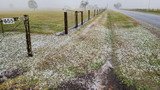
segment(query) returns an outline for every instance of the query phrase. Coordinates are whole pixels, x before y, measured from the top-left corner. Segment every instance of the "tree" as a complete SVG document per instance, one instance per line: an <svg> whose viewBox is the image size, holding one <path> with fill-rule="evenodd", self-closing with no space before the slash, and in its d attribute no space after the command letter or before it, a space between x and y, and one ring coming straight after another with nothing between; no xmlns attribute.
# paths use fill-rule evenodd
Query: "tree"
<svg viewBox="0 0 160 90"><path fill-rule="evenodd" d="M80 8L85 9L85 11L88 4L89 4L88 0L82 0L80 4Z"/></svg>
<svg viewBox="0 0 160 90"><path fill-rule="evenodd" d="M38 6L36 2L37 1L31 0L28 1L28 6L30 9L34 9L34 10L38 8Z"/></svg>
<svg viewBox="0 0 160 90"><path fill-rule="evenodd" d="M117 3L115 5L114 3L114 7L117 9L120 9L122 7L121 3Z"/></svg>

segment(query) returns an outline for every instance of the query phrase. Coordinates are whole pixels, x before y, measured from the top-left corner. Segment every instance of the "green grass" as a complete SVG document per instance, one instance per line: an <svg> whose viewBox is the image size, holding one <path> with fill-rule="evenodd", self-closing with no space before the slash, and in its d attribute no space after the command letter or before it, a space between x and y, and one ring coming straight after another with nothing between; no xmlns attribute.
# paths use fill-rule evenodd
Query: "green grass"
<svg viewBox="0 0 160 90"><path fill-rule="evenodd" d="M138 26L138 25L137 21L136 23L135 20L131 19L131 18L120 13L119 12L109 11L110 13L109 12L110 16L110 18L109 16L110 21L114 22L115 25L120 28L129 28L133 27ZM110 24L106 24L108 25ZM110 26L108 26L108 27L109 27ZM113 26L113 28L114 28L114 27Z"/></svg>
<svg viewBox="0 0 160 90"><path fill-rule="evenodd" d="M39 83L39 79L37 78L35 78L31 77L31 78L23 76L20 76L13 79L10 79L5 82L1 84L0 85L0 90L8 90L6 89L13 90L21 90L22 88L28 90L26 89L31 89L32 88L36 89L36 85Z"/></svg>
<svg viewBox="0 0 160 90"><path fill-rule="evenodd" d="M100 69L104 63L104 62L96 60L98 61L90 64L91 69L96 70Z"/></svg>
<svg viewBox="0 0 160 90"><path fill-rule="evenodd" d="M63 19L63 12L61 11L34 11L36 12L32 11L28 11L24 12L25 11L21 12L12 12L2 13L0 14L0 18L9 17L23 17L24 13L25 14L29 15L30 21L31 32L34 33L43 33L48 34L56 32L62 31L64 26ZM20 23L20 25L12 31L19 31L22 32L26 31L25 30L24 28L23 21L21 20L19 21L17 21L16 24L12 25L4 25L4 30L7 31L11 31L16 25Z"/></svg>
<svg viewBox="0 0 160 90"><path fill-rule="evenodd" d="M148 13L156 14L160 15L160 9L131 9L131 11L136 11Z"/></svg>
<svg viewBox="0 0 160 90"><path fill-rule="evenodd" d="M64 30L64 12L62 11L28 11L24 12L26 11L19 12L21 11L17 12L18 11L14 12L1 12L0 14L0 18L18 17L23 17L24 13L25 14L29 15L30 21L31 33L46 34L51 34L56 32L60 32ZM4 25L4 28L5 32L16 31L20 32L24 32L25 31L24 27L23 22L24 21L20 20L15 23L16 24L10 25ZM68 12L68 23L69 27L74 27L75 25L75 13L73 12ZM88 15L87 11L84 11L84 20L87 19ZM78 20L80 24L81 20L80 14L81 16L80 12L78 18ZM19 25L18 26L18 27L15 26Z"/></svg>

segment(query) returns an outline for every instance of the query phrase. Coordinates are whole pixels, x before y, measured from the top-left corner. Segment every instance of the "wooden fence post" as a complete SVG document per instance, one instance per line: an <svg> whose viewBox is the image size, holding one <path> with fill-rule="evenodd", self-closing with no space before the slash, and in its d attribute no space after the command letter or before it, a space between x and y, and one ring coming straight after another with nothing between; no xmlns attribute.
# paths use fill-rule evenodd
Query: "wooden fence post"
<svg viewBox="0 0 160 90"><path fill-rule="evenodd" d="M31 57L33 56L32 51L31 39L30 34L30 30L29 17L28 15L24 15L24 23L26 34L26 40L27 46L28 56Z"/></svg>
<svg viewBox="0 0 160 90"><path fill-rule="evenodd" d="M81 25L83 25L83 11L81 11Z"/></svg>
<svg viewBox="0 0 160 90"><path fill-rule="evenodd" d="M88 10L88 20L90 20L90 10Z"/></svg>
<svg viewBox="0 0 160 90"><path fill-rule="evenodd" d="M0 18L1 30L2 28L2 33L4 33L3 22Z"/></svg>
<svg viewBox="0 0 160 90"><path fill-rule="evenodd" d="M65 34L68 34L68 17L67 12L64 12L64 26Z"/></svg>
<svg viewBox="0 0 160 90"><path fill-rule="evenodd" d="M78 11L75 11L75 28L79 27L78 26Z"/></svg>
<svg viewBox="0 0 160 90"><path fill-rule="evenodd" d="M96 10L94 10L94 18L96 15Z"/></svg>
<svg viewBox="0 0 160 90"><path fill-rule="evenodd" d="M99 9L98 10L98 14L100 14Z"/></svg>
<svg viewBox="0 0 160 90"><path fill-rule="evenodd" d="M98 14L98 8L97 10L97 16Z"/></svg>

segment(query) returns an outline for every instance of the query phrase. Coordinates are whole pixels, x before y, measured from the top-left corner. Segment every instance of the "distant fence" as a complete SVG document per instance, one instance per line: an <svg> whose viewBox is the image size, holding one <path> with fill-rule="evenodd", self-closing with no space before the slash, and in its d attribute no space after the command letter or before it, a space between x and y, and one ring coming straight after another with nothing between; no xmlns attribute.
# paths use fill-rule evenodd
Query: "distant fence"
<svg viewBox="0 0 160 90"><path fill-rule="evenodd" d="M74 28L77 28L79 25L78 20L81 20L80 25L83 25L84 23L84 11L74 11L75 13L75 17L74 21L75 19L75 24ZM89 21L89 20L97 15L98 15L106 10L104 9L100 9L96 10L93 10L93 16L91 16L91 10L86 11L88 12L88 16L87 21ZM68 13L66 10L64 13L64 28L65 32L64 30L65 34L68 34L69 27L68 24ZM80 16L81 19L78 18L78 17L79 13L81 17Z"/></svg>

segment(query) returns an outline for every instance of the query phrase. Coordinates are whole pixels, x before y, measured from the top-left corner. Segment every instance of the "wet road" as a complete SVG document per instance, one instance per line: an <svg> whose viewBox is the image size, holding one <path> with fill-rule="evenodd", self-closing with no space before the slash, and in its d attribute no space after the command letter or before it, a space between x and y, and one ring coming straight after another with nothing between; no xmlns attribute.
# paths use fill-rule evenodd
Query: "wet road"
<svg viewBox="0 0 160 90"><path fill-rule="evenodd" d="M132 11L127 11L121 10L120 12L134 18L137 20L139 20L145 22L154 26L158 28L160 28L160 15L157 15L145 13Z"/></svg>

